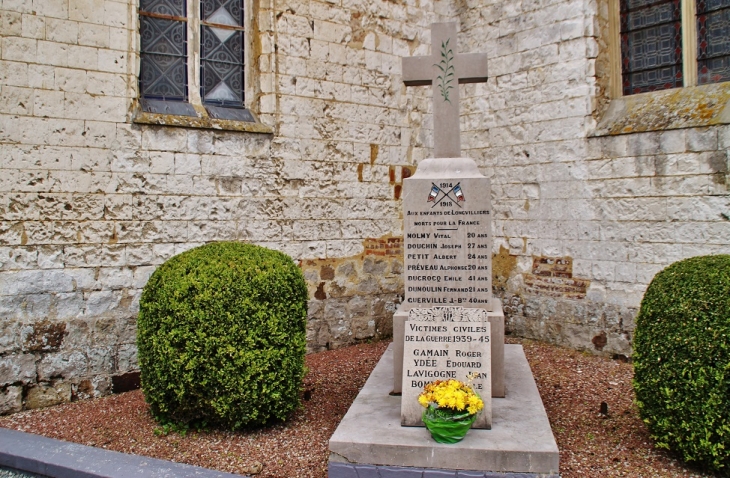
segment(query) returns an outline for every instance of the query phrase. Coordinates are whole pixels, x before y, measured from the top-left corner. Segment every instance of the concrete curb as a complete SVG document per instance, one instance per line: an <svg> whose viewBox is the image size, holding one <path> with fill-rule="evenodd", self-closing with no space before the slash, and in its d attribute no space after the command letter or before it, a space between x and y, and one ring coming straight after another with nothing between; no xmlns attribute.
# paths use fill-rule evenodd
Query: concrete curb
<svg viewBox="0 0 730 478"><path fill-rule="evenodd" d="M128 454L77 444L12 430L0 428L0 466L53 478L212 478L238 478L242 476L189 465L141 456Z"/></svg>

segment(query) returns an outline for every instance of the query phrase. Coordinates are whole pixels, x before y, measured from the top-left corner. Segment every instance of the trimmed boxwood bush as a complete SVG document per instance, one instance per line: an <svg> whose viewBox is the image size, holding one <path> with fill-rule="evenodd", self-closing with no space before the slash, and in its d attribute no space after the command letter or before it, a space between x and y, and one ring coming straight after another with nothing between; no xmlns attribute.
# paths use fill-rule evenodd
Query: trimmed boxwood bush
<svg viewBox="0 0 730 478"><path fill-rule="evenodd" d="M299 394L305 369L304 360L306 343L305 332L308 293L301 271L286 254L249 244L224 242L204 245L171 258L153 273L141 296L137 339L142 388L153 415L164 424L193 425L206 424L232 429L260 425L284 419L299 405Z"/></svg>
<svg viewBox="0 0 730 478"><path fill-rule="evenodd" d="M639 412L649 429L658 446L678 452L686 461L730 476L730 254L690 258L671 265L656 275L645 293L637 319L633 354L635 372L634 385Z"/></svg>

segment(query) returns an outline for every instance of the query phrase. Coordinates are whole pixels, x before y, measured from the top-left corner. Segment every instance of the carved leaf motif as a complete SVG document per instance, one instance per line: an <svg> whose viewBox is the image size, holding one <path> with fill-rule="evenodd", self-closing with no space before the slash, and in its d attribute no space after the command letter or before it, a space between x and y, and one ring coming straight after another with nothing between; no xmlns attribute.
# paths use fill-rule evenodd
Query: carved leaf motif
<svg viewBox="0 0 730 478"><path fill-rule="evenodd" d="M450 91L453 87L452 83L455 77L455 68L453 64L454 56L453 49L449 48L450 38L443 42L442 40L441 51L441 59L440 63L434 65L441 71L441 74L437 76L439 92L445 101L451 103L449 97Z"/></svg>

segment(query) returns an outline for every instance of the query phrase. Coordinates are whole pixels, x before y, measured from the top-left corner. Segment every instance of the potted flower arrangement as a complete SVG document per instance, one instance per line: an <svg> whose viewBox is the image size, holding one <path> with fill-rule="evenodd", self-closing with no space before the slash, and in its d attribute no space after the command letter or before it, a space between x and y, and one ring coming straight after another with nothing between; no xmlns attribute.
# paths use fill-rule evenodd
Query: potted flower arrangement
<svg viewBox="0 0 730 478"><path fill-rule="evenodd" d="M425 408L422 419L434 440L440 443L454 444L462 440L475 420L478 412L482 410L484 406L483 400L470 386L458 380L450 379L448 380L440 380L426 384L423 391L418 398L419 403Z"/></svg>

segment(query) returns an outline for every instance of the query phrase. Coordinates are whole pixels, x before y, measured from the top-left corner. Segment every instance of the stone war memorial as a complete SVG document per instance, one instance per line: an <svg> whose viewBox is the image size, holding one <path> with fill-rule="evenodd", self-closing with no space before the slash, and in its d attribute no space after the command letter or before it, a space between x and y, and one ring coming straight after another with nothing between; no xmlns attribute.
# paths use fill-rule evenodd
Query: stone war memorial
<svg viewBox="0 0 730 478"><path fill-rule="evenodd" d="M368 473L412 473L422 476L455 476L458 471L469 472L469 476L558 476L558 449L533 377L521 346L504 344L504 315L500 301L492 296L492 220L490 180L482 175L473 160L461 156L459 120L459 84L487 81L487 55L457 52L457 23L434 23L431 28L431 56L403 58L403 80L406 86L431 86L433 90L434 157L421 160L415 175L404 180L403 191L405 300L393 317L393 341L330 440L329 478L362 476ZM462 442L448 445L436 443L423 426L418 396L426 383L447 379L466 381L484 400L484 407Z"/></svg>

